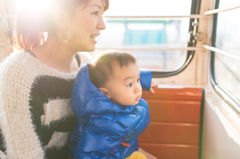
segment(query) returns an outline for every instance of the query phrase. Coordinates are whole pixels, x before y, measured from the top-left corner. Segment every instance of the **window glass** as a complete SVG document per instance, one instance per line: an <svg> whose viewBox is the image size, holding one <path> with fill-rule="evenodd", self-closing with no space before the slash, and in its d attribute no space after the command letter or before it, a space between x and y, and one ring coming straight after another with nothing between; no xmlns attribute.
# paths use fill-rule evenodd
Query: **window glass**
<svg viewBox="0 0 240 159"><path fill-rule="evenodd" d="M124 47L153 48L172 48L187 47L187 38L189 23L189 18L177 18L179 19L174 18L168 19L170 18L155 19L157 18L147 19L140 18L132 19L109 19L105 18L106 30L101 31L101 36L98 37L98 41L97 46L98 48L113 47Z"/></svg>
<svg viewBox="0 0 240 159"><path fill-rule="evenodd" d="M232 5L239 4L239 0L220 0L219 4L219 8L222 8L227 7Z"/></svg>
<svg viewBox="0 0 240 159"><path fill-rule="evenodd" d="M236 15L240 15L240 10L239 8L227 11L218 13L217 25L216 32L216 40L215 47L228 52L236 54L238 56L240 56L240 47L239 43L240 35L240 21L236 20ZM216 82L237 100L240 102L240 70L239 72L240 65L240 61L217 53L215 53L215 68ZM237 1L231 0L220 0L220 3L219 8L221 8L232 5L237 3Z"/></svg>
<svg viewBox="0 0 240 159"><path fill-rule="evenodd" d="M145 49L140 51L128 51L134 54L138 61L140 68L149 69L156 71L173 71L179 69L184 63L186 59L186 51L179 50L175 51L169 51L164 50L154 51L147 50L147 49L170 48L186 48L188 43L187 44L187 39L189 24L189 18L177 18L147 19L140 18L132 19L109 19L105 18L105 22L107 29L101 32L101 36L98 37L98 42L96 46L98 48L113 48L124 49L130 48ZM94 53L100 53L97 49Z"/></svg>
<svg viewBox="0 0 240 159"><path fill-rule="evenodd" d="M238 20L236 20L236 15L240 15L240 8L239 8L232 10L218 13L217 27L216 40L216 47L226 51L240 55L240 47L239 43L240 33L240 21Z"/></svg>
<svg viewBox="0 0 240 159"><path fill-rule="evenodd" d="M186 51L179 50L169 51L145 51L147 50L142 51L130 50L132 51L127 51L133 54L137 60L138 66L141 68L149 69L153 71L160 71L164 72L165 71L169 71L176 70L176 68L180 68L183 64L186 59ZM96 52L90 53L93 56L102 52L99 50L94 51Z"/></svg>
<svg viewBox="0 0 240 159"><path fill-rule="evenodd" d="M232 58L225 56L217 54L215 56L215 71L217 83L229 93L236 99L240 102L240 70L239 72L240 65L240 61L232 59Z"/></svg>
<svg viewBox="0 0 240 159"><path fill-rule="evenodd" d="M103 15L133 15L131 16L142 15L146 16L155 15L190 15L191 5L192 0L110 0L110 6L109 10Z"/></svg>
<svg viewBox="0 0 240 159"><path fill-rule="evenodd" d="M164 48L178 48L187 47L188 44L187 39L189 28L189 18L136 18L134 19L130 18L120 19L104 18L107 29L101 32L101 35L98 40L97 48L130 48L145 49L140 51L128 51L136 56L140 68L149 69L156 71L174 71L180 68L185 63L187 51L178 50L174 51L165 50L155 51L146 50L149 48L151 49ZM103 15L108 16L153 16L176 15L190 15L191 11L191 0L186 0L182 1L176 0L148 0L150 1L142 0L123 0L119 1L110 1L110 9ZM93 53L98 53L101 51L97 50Z"/></svg>

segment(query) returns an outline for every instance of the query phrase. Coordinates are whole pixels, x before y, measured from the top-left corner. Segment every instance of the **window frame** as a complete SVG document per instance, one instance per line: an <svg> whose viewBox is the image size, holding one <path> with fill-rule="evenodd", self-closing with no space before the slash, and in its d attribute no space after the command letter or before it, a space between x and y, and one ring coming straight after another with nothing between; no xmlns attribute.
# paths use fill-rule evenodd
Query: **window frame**
<svg viewBox="0 0 240 159"><path fill-rule="evenodd" d="M179 74L180 73L185 70L192 60L194 58L195 50L197 50L196 46L196 42L194 43L190 42L190 44L188 41L187 52L187 53L185 61L180 68L174 71L152 71L152 77L155 78L160 78L167 77ZM189 25L189 32L193 30L194 26L192 26L192 24L196 18L198 22L200 18L205 18L204 16L200 15L199 16L200 12L201 0L192 0L190 16L185 16L190 18ZM139 18L139 16L104 16L102 17L111 18ZM146 16L146 18L155 18L158 16ZM117 48L117 50L129 50L127 49ZM102 48L98 49L98 48L95 50L103 50L106 48ZM168 16L163 16L161 17L163 18L170 17ZM197 26L196 32L198 31L198 27ZM183 17L184 16L179 16L179 18ZM177 17L175 16L170 16L171 17ZM195 48L193 49L191 51L191 48ZM113 49L115 48L110 48ZM160 49L163 50L165 49ZM110 49L109 47L108 49ZM167 48L166 50L168 50Z"/></svg>
<svg viewBox="0 0 240 159"><path fill-rule="evenodd" d="M210 78L211 84L214 89L217 93L230 107L231 108L239 115L240 115L240 102L239 102L229 93L222 87L217 83L215 71L215 54L217 54L213 51L211 51L210 54ZM216 47L216 35L217 27L218 17L218 13L214 14L213 13L212 30L211 41L211 45L212 47ZM215 4L214 9L219 9L219 6L220 0L215 0ZM223 56L225 56L224 54Z"/></svg>
<svg viewBox="0 0 240 159"><path fill-rule="evenodd" d="M155 78L160 78L167 77L179 74L180 73L186 69L187 67L191 62L194 57L195 53L195 51L187 51L187 54L186 59L182 66L178 69L174 71L168 71L164 72L156 71L152 71L152 77ZM192 0L191 11L190 15L194 14L199 15L200 13L201 0ZM192 23L193 23L195 19L194 18L190 18L189 27L189 32L193 30L193 28ZM188 47L195 47L196 45L196 43L188 42ZM198 26L196 31L197 32L198 30ZM199 18L196 19L199 20Z"/></svg>

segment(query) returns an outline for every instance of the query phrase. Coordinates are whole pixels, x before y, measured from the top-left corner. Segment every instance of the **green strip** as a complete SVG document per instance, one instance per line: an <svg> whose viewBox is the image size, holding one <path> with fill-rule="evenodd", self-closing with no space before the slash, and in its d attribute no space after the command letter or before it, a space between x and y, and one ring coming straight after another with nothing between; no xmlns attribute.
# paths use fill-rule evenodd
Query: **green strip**
<svg viewBox="0 0 240 159"><path fill-rule="evenodd" d="M204 105L205 95L205 91L203 88L202 91L203 89L201 102L200 115L200 122L199 137L199 159L201 159L202 155L202 143L203 129L203 124L204 110Z"/></svg>

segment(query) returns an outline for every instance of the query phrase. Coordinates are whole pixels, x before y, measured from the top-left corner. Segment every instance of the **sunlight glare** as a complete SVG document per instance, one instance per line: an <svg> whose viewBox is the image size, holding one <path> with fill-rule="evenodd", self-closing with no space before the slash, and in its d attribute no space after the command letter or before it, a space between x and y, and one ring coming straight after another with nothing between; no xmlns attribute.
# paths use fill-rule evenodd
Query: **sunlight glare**
<svg viewBox="0 0 240 159"><path fill-rule="evenodd" d="M24 7L26 6L30 7L37 12L38 11L44 6L46 5L49 0L16 0L17 8L18 12L19 11Z"/></svg>

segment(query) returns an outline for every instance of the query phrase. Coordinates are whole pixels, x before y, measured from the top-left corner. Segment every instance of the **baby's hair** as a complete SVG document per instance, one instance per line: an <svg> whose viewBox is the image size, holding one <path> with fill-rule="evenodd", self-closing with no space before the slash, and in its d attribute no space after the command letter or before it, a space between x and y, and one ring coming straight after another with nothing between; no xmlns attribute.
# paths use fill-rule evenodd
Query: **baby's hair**
<svg viewBox="0 0 240 159"><path fill-rule="evenodd" d="M123 66L127 66L131 64L135 64L136 62L136 61L135 57L131 54L127 52L121 51L111 50L107 50L109 51L105 51L98 56L90 63L88 67L89 73L90 78L92 83L98 88L100 87L104 87L106 83L109 79L112 74L113 74L114 68L114 67L119 66L122 68Z"/></svg>

